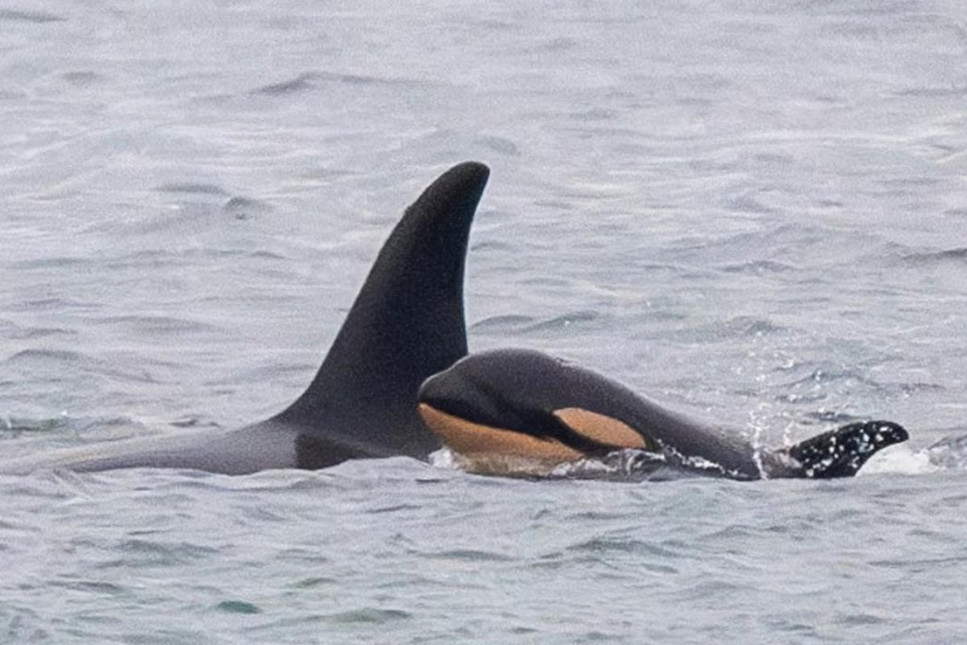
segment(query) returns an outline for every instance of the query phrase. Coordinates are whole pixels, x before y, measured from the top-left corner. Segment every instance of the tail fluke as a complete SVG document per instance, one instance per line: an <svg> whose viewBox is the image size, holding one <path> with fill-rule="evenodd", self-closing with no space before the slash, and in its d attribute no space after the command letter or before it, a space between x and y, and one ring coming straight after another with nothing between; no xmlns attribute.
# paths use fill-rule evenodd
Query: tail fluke
<svg viewBox="0 0 967 645"><path fill-rule="evenodd" d="M909 437L908 432L898 424L886 421L870 421L849 424L834 430L815 436L789 448L787 454L799 464L797 475L801 477L822 479L854 476L873 454L886 447L906 441Z"/></svg>

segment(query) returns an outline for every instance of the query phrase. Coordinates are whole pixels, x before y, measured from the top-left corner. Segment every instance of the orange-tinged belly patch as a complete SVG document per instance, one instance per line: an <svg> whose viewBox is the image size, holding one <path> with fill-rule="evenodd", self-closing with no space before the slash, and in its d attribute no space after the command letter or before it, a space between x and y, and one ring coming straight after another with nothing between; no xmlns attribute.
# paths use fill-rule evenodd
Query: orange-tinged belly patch
<svg viewBox="0 0 967 645"><path fill-rule="evenodd" d="M560 463L585 458L584 454L553 439L541 439L518 432L475 423L441 411L426 403L420 403L418 410L428 428L439 436L451 450L467 458L490 456L507 456L522 457Z"/></svg>
<svg viewBox="0 0 967 645"><path fill-rule="evenodd" d="M573 431L597 443L608 446L612 446L616 449L630 449L653 450L655 446L650 446L643 436L638 433L625 423L606 415L586 410L582 408L563 408L555 411L554 415Z"/></svg>

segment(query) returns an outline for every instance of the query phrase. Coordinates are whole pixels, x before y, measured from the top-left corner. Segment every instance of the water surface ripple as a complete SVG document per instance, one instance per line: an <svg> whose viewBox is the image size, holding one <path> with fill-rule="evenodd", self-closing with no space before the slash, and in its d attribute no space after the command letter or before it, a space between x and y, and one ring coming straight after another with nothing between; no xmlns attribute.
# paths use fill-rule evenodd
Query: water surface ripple
<svg viewBox="0 0 967 645"><path fill-rule="evenodd" d="M710 643L954 643L967 639L960 613L966 576L967 332L967 38L961 1L763 3L740 0L596 4L561 1L315 4L276 2L142 4L110 1L84 6L52 1L0 10L0 458L126 437L239 425L275 413L307 385L389 229L407 204L442 168L467 159L484 160L494 171L471 237L466 297L472 349L529 346L582 361L651 397L774 445L871 415L901 422L914 438L872 461L862 476L850 481L741 483L699 479L637 483L487 479L405 459L350 463L322 472L270 472L235 478L191 472L143 470L85 475L50 473L0 478L0 643Z"/></svg>

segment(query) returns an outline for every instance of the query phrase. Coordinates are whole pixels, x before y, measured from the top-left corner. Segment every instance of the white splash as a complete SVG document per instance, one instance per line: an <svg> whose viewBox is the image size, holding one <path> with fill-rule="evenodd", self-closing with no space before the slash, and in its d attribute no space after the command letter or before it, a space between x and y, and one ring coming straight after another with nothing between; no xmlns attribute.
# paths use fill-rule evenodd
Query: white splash
<svg viewBox="0 0 967 645"><path fill-rule="evenodd" d="M888 473L913 475L920 474L926 474L940 471L942 468L932 462L927 450L914 450L904 445L896 445L879 452L870 459L857 474L857 476L864 476Z"/></svg>

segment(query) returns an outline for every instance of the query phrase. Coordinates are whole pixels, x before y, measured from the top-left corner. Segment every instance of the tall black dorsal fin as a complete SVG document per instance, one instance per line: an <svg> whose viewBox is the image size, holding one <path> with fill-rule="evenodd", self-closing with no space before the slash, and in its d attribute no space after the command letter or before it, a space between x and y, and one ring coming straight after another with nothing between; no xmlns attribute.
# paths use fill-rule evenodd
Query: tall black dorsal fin
<svg viewBox="0 0 967 645"><path fill-rule="evenodd" d="M810 478L830 478L854 476L872 455L881 449L907 440L909 436L906 430L896 423L885 421L871 421L850 424L810 438L788 449L788 453L801 467L795 476Z"/></svg>
<svg viewBox="0 0 967 645"><path fill-rule="evenodd" d="M438 440L424 428L416 413L416 394L423 379L445 369L467 353L463 297L464 266L470 226L490 172L484 164L469 162L456 165L441 176L408 208L382 248L354 304L312 383L299 399L270 421L298 425L311 435L315 429L346 442L373 456L397 454L424 456L439 446Z"/></svg>

